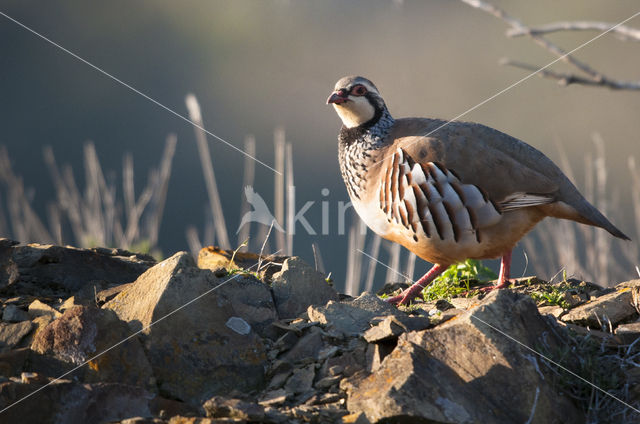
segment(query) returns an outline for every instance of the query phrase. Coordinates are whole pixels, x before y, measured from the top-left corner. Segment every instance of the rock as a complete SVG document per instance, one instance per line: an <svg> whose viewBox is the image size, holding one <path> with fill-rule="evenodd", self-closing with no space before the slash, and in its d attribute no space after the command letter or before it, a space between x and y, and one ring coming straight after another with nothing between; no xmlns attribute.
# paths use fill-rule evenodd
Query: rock
<svg viewBox="0 0 640 424"><path fill-rule="evenodd" d="M0 322L0 352L5 352L13 348L31 331L33 326L29 320L16 323L10 323Z"/></svg>
<svg viewBox="0 0 640 424"><path fill-rule="evenodd" d="M308 392L312 387L313 381L315 377L315 368L314 364L309 364L308 366L298 369L294 369L293 373L286 383L284 389L289 393L298 394Z"/></svg>
<svg viewBox="0 0 640 424"><path fill-rule="evenodd" d="M47 315L54 319L55 319L61 316L61 313L52 307L44 303L39 300L34 300L29 306L28 311L29 315L34 318L40 316Z"/></svg>
<svg viewBox="0 0 640 424"><path fill-rule="evenodd" d="M538 308L540 314L543 315L550 315L556 318L560 318L565 312L565 310L561 307L556 305L553 305L549 306L542 306Z"/></svg>
<svg viewBox="0 0 640 424"><path fill-rule="evenodd" d="M201 248L198 257L197 264L199 268L215 271L223 269L249 269L253 271L257 271L257 264L261 262L259 273L270 280L273 274L281 270L282 264L287 257L271 255L261 256L255 253L226 250L213 246ZM226 277L226 273L217 275L220 278Z"/></svg>
<svg viewBox="0 0 640 424"><path fill-rule="evenodd" d="M274 391L266 392L260 399L259 404L263 406L273 406L282 404L288 399L288 394L286 390L283 389L273 390Z"/></svg>
<svg viewBox="0 0 640 424"><path fill-rule="evenodd" d="M83 249L50 245L32 244L25 245L6 239L0 239L0 294L6 295L27 294L66 298L94 280L101 280L113 285L131 282L156 262L151 257L116 249L95 248L91 249Z"/></svg>
<svg viewBox="0 0 640 424"><path fill-rule="evenodd" d="M187 252L180 252L150 269L102 307L112 310L135 331L142 330L141 336L154 373L159 382L161 391L175 398L198 405L215 394L228 394L230 390L249 391L263 387L265 382L266 350L261 338L256 332L259 327L271 327L270 322L276 318L275 309L269 289L257 280L237 274L221 280L210 271L197 268ZM225 325L231 317L239 317L251 326L249 334L241 334Z"/></svg>
<svg viewBox="0 0 640 424"><path fill-rule="evenodd" d="M623 287L611 293L599 297L594 300L570 310L561 318L562 321L582 325L586 325L598 328L608 328L610 325L614 326L620 322L631 318L638 313L632 303L632 288L628 287Z"/></svg>
<svg viewBox="0 0 640 424"><path fill-rule="evenodd" d="M295 362L303 362L309 359L313 360L317 359L318 355L325 345L319 327L312 327L309 332L297 341L297 342L283 357L284 361Z"/></svg>
<svg viewBox="0 0 640 424"><path fill-rule="evenodd" d="M551 351L560 350L561 340L555 338L551 322L540 315L533 300L528 296L505 290L498 290L487 295L478 306L451 320L430 330L402 334L398 343L405 340L426 350L431 357L448 367L477 393L481 393L488 401L488 409L492 408L497 418L491 422L525 422L531 416L534 394L537 398L534 416L537 422L583 422L584 420L568 398L559 394L551 384L551 376L537 356L513 340L535 349L544 342ZM441 379L438 384L445 384Z"/></svg>
<svg viewBox="0 0 640 424"><path fill-rule="evenodd" d="M388 316L377 325L371 328L364 333L364 339L370 343L385 341L396 338L408 329L393 316Z"/></svg>
<svg viewBox="0 0 640 424"><path fill-rule="evenodd" d="M375 295L365 292L355 299L345 300L338 302L334 301L330 301L324 306L310 306L307 311L310 320L319 322L348 336L354 336L359 335L370 328L370 323L374 318L387 315L394 316L400 321L407 318L407 315L399 311L393 306L380 299Z"/></svg>
<svg viewBox="0 0 640 424"><path fill-rule="evenodd" d="M262 421L265 416L264 407L255 403L251 403L238 399L227 398L220 396L214 396L208 400L203 404L203 408L206 412L206 416L210 418L232 418L237 420Z"/></svg>
<svg viewBox="0 0 640 424"><path fill-rule="evenodd" d="M121 384L107 384L101 383L89 385L85 385L67 380L60 380L43 387L43 382L22 383L8 382L0 384L0 408L6 407L21 399L19 404L8 409L2 413L2 422L15 423L62 424L71 423L101 423L119 421L126 418L138 416L152 416L150 405L154 396L143 389ZM29 396L36 390L41 388L37 395Z"/></svg>
<svg viewBox="0 0 640 424"><path fill-rule="evenodd" d="M630 344L640 337L640 322L635 322L633 323L623 324L618 326L615 331L615 334L621 338L622 343L626 344Z"/></svg>
<svg viewBox="0 0 640 424"><path fill-rule="evenodd" d="M292 257L285 260L281 271L273 275L272 291L279 318L283 319L296 317L307 309L311 305L325 305L329 300L338 300L338 295L334 288L327 283L324 276L309 265L297 257Z"/></svg>
<svg viewBox="0 0 640 424"><path fill-rule="evenodd" d="M134 283L126 283L113 287L98 291L95 295L95 301L97 302L97 306L101 306L112 299L121 292L128 287Z"/></svg>
<svg viewBox="0 0 640 424"><path fill-rule="evenodd" d="M12 323L18 322L25 321L29 320L29 315L23 310L19 308L13 304L6 305L2 315L2 320L6 322L14 322Z"/></svg>
<svg viewBox="0 0 640 424"><path fill-rule="evenodd" d="M155 388L152 370L138 339L134 338L111 348L131 335L131 331L126 323L119 320L113 311L84 306L74 306L66 311L60 318L50 323L36 335L31 347L37 353L50 355L62 361L79 365L90 359L89 363L80 371L83 382L117 382L149 388Z"/></svg>
<svg viewBox="0 0 640 424"><path fill-rule="evenodd" d="M446 365L431 356L423 349L405 339L401 339L396 349L386 358L378 371L363 379L347 380L341 386L348 392L347 409L352 414L363 413L369 421L374 422L385 419L385 422L432 422L445 423L518 422L516 421L498 420L494 405L480 392L475 390ZM534 394L529 393L532 403ZM502 412L508 416L508 409Z"/></svg>

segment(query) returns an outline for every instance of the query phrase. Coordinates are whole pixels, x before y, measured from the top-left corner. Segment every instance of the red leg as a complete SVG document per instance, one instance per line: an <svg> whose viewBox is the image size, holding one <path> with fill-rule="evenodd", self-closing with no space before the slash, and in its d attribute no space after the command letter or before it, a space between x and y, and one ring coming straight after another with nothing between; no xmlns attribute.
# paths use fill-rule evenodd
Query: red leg
<svg viewBox="0 0 640 424"><path fill-rule="evenodd" d="M497 285L480 289L480 291L484 292L488 292L496 289L500 289L508 287L510 283L509 279L512 251L510 251L504 255L501 260L500 271Z"/></svg>
<svg viewBox="0 0 640 424"><path fill-rule="evenodd" d="M386 299L387 302L399 305L403 305L408 303L412 300L427 286L439 275L448 268L448 265L434 264L434 266L422 277L410 287L402 292L400 295Z"/></svg>

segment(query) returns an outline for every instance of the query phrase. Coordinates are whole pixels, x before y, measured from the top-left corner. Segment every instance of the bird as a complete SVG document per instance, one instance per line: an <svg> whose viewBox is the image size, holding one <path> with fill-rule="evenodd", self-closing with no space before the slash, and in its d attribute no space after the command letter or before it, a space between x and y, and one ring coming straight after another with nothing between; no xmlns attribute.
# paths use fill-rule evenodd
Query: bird
<svg viewBox="0 0 640 424"><path fill-rule="evenodd" d="M383 238L400 244L433 266L427 273L399 295L388 298L388 302L398 305L407 305L439 275L451 265L469 259L501 259L497 283L484 291L508 287L512 252L517 242L545 217L565 219L602 228L622 240L631 240L584 198L575 186L555 164L540 151L515 137L478 123L422 118L408 118L394 119L378 89L370 80L361 76L346 76L339 80L326 102L332 105L342 122L338 137L338 154L340 171L355 211L370 229Z"/></svg>

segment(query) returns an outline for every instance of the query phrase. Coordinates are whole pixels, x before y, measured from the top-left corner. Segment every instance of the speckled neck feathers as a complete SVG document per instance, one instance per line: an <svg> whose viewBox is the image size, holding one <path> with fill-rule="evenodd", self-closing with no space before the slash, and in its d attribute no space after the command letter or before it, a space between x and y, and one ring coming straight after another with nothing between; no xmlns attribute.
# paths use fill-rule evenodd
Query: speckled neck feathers
<svg viewBox="0 0 640 424"><path fill-rule="evenodd" d="M343 126L338 136L339 144L339 158L341 173L351 197L360 199L360 194L364 188L366 182L367 170L372 163L372 153L384 145L387 137L395 121L385 106L368 122L357 127L349 128Z"/></svg>

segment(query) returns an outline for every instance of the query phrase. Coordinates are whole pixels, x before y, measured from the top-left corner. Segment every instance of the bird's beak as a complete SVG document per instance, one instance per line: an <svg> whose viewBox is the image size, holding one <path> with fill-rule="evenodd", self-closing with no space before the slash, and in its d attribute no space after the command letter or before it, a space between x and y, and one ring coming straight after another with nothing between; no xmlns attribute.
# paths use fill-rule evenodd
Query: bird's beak
<svg viewBox="0 0 640 424"><path fill-rule="evenodd" d="M339 92L335 92L331 94L327 100L327 104L341 104L347 101L348 99L349 98L345 95L341 95Z"/></svg>

